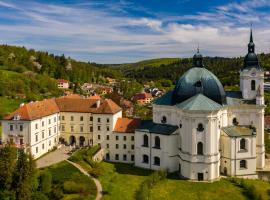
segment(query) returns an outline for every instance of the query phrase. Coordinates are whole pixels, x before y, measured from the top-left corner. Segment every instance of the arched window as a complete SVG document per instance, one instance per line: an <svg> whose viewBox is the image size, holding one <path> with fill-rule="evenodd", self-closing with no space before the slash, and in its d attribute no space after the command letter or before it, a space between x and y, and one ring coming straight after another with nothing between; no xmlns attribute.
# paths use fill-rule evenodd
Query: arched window
<svg viewBox="0 0 270 200"><path fill-rule="evenodd" d="M161 123L166 123L167 121L167 120L166 116L162 116L161 121Z"/></svg>
<svg viewBox="0 0 270 200"><path fill-rule="evenodd" d="M160 166L160 158L155 156L154 159L154 165Z"/></svg>
<svg viewBox="0 0 270 200"><path fill-rule="evenodd" d="M203 143L202 142L198 142L197 147L197 154L199 155L203 155Z"/></svg>
<svg viewBox="0 0 270 200"><path fill-rule="evenodd" d="M204 128L202 123L199 123L197 129L197 131L201 132L204 131Z"/></svg>
<svg viewBox="0 0 270 200"><path fill-rule="evenodd" d="M155 139L155 146L153 147L160 149L160 140L159 136L156 136Z"/></svg>
<svg viewBox="0 0 270 200"><path fill-rule="evenodd" d="M246 160L240 160L240 168L247 168L247 164Z"/></svg>
<svg viewBox="0 0 270 200"><path fill-rule="evenodd" d="M145 134L143 137L143 146L148 147L149 146L148 143L148 136Z"/></svg>
<svg viewBox="0 0 270 200"><path fill-rule="evenodd" d="M246 150L247 149L246 146L247 146L246 141L243 137L240 141L240 150Z"/></svg>
<svg viewBox="0 0 270 200"><path fill-rule="evenodd" d="M232 120L233 125L237 126L238 124L237 118L233 118L233 122Z"/></svg>
<svg viewBox="0 0 270 200"><path fill-rule="evenodd" d="M149 159L148 155L145 155L144 153L143 158L143 163L149 163Z"/></svg>
<svg viewBox="0 0 270 200"><path fill-rule="evenodd" d="M256 83L255 80L252 80L251 83L251 90L254 91L256 87Z"/></svg>

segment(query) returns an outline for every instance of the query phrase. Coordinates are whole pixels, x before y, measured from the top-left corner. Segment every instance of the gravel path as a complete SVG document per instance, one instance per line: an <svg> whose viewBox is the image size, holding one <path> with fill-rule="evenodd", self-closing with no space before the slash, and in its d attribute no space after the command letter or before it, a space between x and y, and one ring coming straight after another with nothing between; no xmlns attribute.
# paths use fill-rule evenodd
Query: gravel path
<svg viewBox="0 0 270 200"><path fill-rule="evenodd" d="M89 175L79 164L72 162L68 160L65 160L68 162L78 169L84 174L89 177L93 180L96 186L97 190L96 200L101 200L102 198L102 186L99 180Z"/></svg>
<svg viewBox="0 0 270 200"><path fill-rule="evenodd" d="M41 168L49 166L55 164L64 160L65 160L71 156L68 154L71 150L72 149L68 146L62 146L62 147L54 151L49 153L42 157L36 160L37 168Z"/></svg>

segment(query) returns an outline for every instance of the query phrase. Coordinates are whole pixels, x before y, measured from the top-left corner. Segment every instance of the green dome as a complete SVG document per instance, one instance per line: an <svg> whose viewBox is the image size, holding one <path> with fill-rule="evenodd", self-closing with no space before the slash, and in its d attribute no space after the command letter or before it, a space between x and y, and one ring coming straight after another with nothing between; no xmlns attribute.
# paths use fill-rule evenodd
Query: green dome
<svg viewBox="0 0 270 200"><path fill-rule="evenodd" d="M182 76L180 78L173 92L172 103L175 104L180 103L200 93L220 104L226 104L226 100L224 88L216 76L208 70L202 67L194 67L189 70Z"/></svg>

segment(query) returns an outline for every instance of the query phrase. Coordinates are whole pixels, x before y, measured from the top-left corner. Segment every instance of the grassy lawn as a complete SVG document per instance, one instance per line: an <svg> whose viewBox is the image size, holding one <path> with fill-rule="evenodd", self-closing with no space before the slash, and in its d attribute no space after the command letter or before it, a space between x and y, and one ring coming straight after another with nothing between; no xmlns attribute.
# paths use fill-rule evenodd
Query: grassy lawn
<svg viewBox="0 0 270 200"><path fill-rule="evenodd" d="M40 170L47 170L51 173L52 177L53 187L56 188L62 192L63 192L63 196L62 200L90 200L95 199L96 195L96 187L93 181L88 177L84 175L76 168L67 162L63 161L59 163L45 168Z"/></svg>
<svg viewBox="0 0 270 200"><path fill-rule="evenodd" d="M120 200L118 199L125 200L131 200L135 199L136 193L139 188L141 184L147 177L151 172L151 171L138 168L132 166L127 164L117 163L112 163L102 162L102 165L104 169L104 174L98 178L100 179L105 194L103 199L107 200Z"/></svg>
<svg viewBox="0 0 270 200"><path fill-rule="evenodd" d="M0 97L0 119L6 115L7 114L14 111L15 109L19 107L19 106L22 101L23 100L13 99L9 99L5 97Z"/></svg>

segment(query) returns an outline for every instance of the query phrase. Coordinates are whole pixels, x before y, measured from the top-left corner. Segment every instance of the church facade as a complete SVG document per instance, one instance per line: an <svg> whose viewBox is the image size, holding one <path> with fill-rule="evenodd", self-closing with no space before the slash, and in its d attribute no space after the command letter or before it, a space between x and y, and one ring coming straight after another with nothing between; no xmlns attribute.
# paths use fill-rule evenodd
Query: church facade
<svg viewBox="0 0 270 200"><path fill-rule="evenodd" d="M264 73L255 54L255 45L253 42L252 30L248 47L248 53L245 58L243 67L240 72L240 87L241 91L226 92L217 77L203 66L203 58L199 51L193 56L193 67L186 72L179 80L174 90L157 99L153 105L153 122L146 123L142 124L140 128L136 130L135 137L135 165L141 167L153 169L166 169L171 172L176 171L184 178L194 180L206 180L211 181L219 178L222 174L227 176L256 177L256 170L263 168L265 163L264 134L264 102L263 89Z"/></svg>

